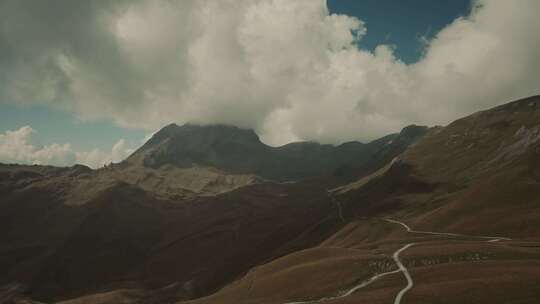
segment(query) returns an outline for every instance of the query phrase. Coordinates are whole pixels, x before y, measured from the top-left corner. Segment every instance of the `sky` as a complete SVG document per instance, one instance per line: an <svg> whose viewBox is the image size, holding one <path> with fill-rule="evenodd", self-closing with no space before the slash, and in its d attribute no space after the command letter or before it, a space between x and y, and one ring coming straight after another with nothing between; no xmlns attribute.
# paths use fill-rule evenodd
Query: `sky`
<svg viewBox="0 0 540 304"><path fill-rule="evenodd" d="M21 0L0 0L0 162L48 164L63 166L81 163L95 168L124 159L160 128L170 123L227 124L254 129L266 144L279 145L298 140L310 140L335 144L352 140L368 141L399 130L408 124L443 125L462 116L522 97L539 94L540 64L540 19L536 17L540 4L538 0L415 0L411 1L385 0L139 0L84 1L58 0L43 1Z"/></svg>
<svg viewBox="0 0 540 304"><path fill-rule="evenodd" d="M457 18L470 14L471 0L416 0L408 1L386 0L328 0L327 5L330 13L343 14L356 17L363 21L368 32L358 43L358 48L374 51L378 45L387 44L395 46L394 55L399 59L408 64L416 62L421 57L424 47L423 39L431 39L439 31Z"/></svg>

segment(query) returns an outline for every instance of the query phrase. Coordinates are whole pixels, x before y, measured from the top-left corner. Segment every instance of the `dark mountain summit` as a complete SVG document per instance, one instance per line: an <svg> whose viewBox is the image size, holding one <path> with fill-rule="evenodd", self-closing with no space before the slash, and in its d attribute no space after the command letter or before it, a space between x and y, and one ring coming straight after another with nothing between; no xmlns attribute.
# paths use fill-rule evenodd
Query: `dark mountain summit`
<svg viewBox="0 0 540 304"><path fill-rule="evenodd" d="M208 166L222 169L228 172L241 173L252 173L269 148L261 142L256 134L251 130L246 130L231 126L219 125L201 126L189 124L181 126L170 124L159 131L143 146L128 158L127 162L138 163L148 167L157 168L169 164L184 168L196 166Z"/></svg>
<svg viewBox="0 0 540 304"><path fill-rule="evenodd" d="M332 174L338 168L358 168L363 166L374 157L379 157L385 160L390 159L400 153L409 145L417 140L427 131L427 127L413 126L406 127L400 134L392 134L366 144L359 142L349 142L337 146L312 142L297 142L278 147L272 147L262 143L257 135L253 131L225 125L217 125L201 126L188 124L181 126L172 124L165 127L155 134L147 143L125 161L131 164L138 164L152 168L158 168L167 165L173 165L180 168L201 167L213 167L230 173L243 174L253 174L269 179L282 181L303 179L309 177Z"/></svg>

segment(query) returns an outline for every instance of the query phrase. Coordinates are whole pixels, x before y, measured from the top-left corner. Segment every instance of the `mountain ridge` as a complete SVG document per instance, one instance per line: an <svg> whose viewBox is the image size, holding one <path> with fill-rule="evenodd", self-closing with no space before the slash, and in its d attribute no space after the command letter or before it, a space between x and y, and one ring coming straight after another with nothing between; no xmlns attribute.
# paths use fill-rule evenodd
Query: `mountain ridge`
<svg viewBox="0 0 540 304"><path fill-rule="evenodd" d="M297 180L309 177L332 174L335 170L343 166L359 167L386 145L392 145L393 139L401 139L403 145L402 150L421 136L427 131L427 127L413 125L406 127L399 133L391 134L367 143L352 141L337 145L323 144L311 141L289 143L278 147L269 146L260 141L259 137L253 130L224 125L209 125L205 126L189 124L179 126L175 124L169 124L158 132L140 148L125 160L125 164L137 164L156 169L164 165L173 165L180 168L187 168L195 166L206 166L218 168L227 172L245 174L253 174L266 178L280 181Z"/></svg>

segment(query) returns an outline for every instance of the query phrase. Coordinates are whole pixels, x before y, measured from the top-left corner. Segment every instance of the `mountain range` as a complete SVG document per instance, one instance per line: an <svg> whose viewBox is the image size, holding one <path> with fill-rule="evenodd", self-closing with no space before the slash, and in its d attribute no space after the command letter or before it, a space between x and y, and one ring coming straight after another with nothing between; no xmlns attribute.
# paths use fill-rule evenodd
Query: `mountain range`
<svg viewBox="0 0 540 304"><path fill-rule="evenodd" d="M253 131L225 125L198 126L189 124L181 126L171 124L160 130L145 144L126 160L126 164L133 164L156 169L165 166L172 165L178 168L207 167L217 168L229 173L242 174L253 174L266 179L277 181L294 181L311 177L332 174L336 171L345 167L355 168L364 166L377 157L385 159L386 155L392 156L403 151L407 146L426 133L427 127L411 126L404 128L399 134L392 134L366 144L359 142L348 142L337 146L319 144L315 142L297 142L278 147L272 147L264 144Z"/></svg>
<svg viewBox="0 0 540 304"><path fill-rule="evenodd" d="M124 161L96 170L79 165L67 168L29 165L0 165L0 270L0 303L226 303L462 303L539 303L540 293L540 96L533 96L461 118L444 127L412 126L369 143L351 142L335 146L302 141L275 148L264 144L253 131L222 125L167 125Z"/></svg>

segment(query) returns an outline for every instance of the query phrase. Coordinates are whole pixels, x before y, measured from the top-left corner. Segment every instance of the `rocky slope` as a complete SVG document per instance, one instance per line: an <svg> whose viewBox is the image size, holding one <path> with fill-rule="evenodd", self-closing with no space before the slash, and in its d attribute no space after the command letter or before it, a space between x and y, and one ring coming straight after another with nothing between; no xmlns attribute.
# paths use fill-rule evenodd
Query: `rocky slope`
<svg viewBox="0 0 540 304"><path fill-rule="evenodd" d="M325 233L302 234L323 221L331 229L338 221L327 218L335 212L321 184L297 186L262 183L213 197L199 197L186 201L169 200L130 184L118 183L91 196L84 205L66 205L60 188L18 184L17 189L1 187L0 226L2 237L0 244L0 286L17 285L20 292L31 298L47 302L122 289L135 290L137 294L160 294L160 289L170 286L164 296L174 299L198 297L209 293L240 275L254 265L301 248L315 245L325 237Z"/></svg>
<svg viewBox="0 0 540 304"><path fill-rule="evenodd" d="M405 152L382 177L374 180L356 191L351 191L342 199L350 201L360 213L371 204L353 204L366 195L377 202L377 208L385 207L399 210L399 215L418 219L423 228L436 229L449 229L475 233L484 233L488 232L510 234L518 233L521 237L538 234L540 225L538 213L540 172L540 97L531 97L485 111L457 120L446 127L433 129L416 144ZM391 188L395 193L378 193L375 189Z"/></svg>
<svg viewBox="0 0 540 304"><path fill-rule="evenodd" d="M359 175L363 176L377 169L404 150L427 132L427 127L411 126L404 129L398 134L392 134L366 144L355 142L346 143L338 146L326 145L310 142L298 142L275 148L263 144L254 132L229 126L203 126L185 125L180 127L172 124L159 131L142 147L121 163L108 165L98 170L93 170L79 164L71 168L60 168L41 166L0 165L0 184L7 190L38 188L53 192L67 205L83 205L112 188L123 183L135 186L158 196L163 199L176 200L192 199L202 196L214 196L246 186L273 180L278 181L294 181L308 178L334 176L341 180L351 180Z"/></svg>
<svg viewBox="0 0 540 304"><path fill-rule="evenodd" d="M427 127L411 126L405 128L400 134L392 134L366 144L358 142L349 142L337 146L320 144L313 142L300 142L292 143L279 147L270 147L261 142L256 134L252 131L224 125L200 126L187 124L182 126L171 124L158 132L142 147L126 160L125 164L136 164L146 168L159 168L172 165L178 168L191 168L195 166L212 167L231 173L242 174L253 174L266 179L281 181L299 180L312 177L333 174L348 170L357 172L359 167L365 167L366 172L379 165L389 156L393 157L403 151L408 146L426 133Z"/></svg>

